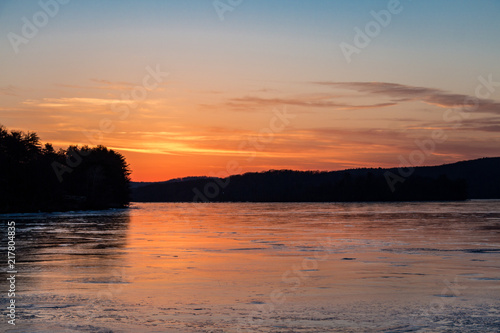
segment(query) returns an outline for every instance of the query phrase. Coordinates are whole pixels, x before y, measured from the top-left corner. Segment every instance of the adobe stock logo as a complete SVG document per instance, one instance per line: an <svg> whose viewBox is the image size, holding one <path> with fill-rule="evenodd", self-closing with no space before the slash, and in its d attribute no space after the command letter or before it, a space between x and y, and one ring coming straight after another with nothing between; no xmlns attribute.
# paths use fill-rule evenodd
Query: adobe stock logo
<svg viewBox="0 0 500 333"><path fill-rule="evenodd" d="M220 21L224 21L225 17L224 16L227 11L231 12L237 7L243 3L243 0L224 0L226 1L218 0L214 0L213 3L212 3L216 12L219 17Z"/></svg>
<svg viewBox="0 0 500 333"><path fill-rule="evenodd" d="M41 10L33 14L31 20L24 16L20 19L23 23L21 30L21 35L15 33L11 31L6 35L15 53L19 54L19 46L22 44L27 44L31 40L36 37L40 29L46 26L51 18L54 18L58 14L60 6L69 3L70 0L40 0L38 3L41 9Z"/></svg>
<svg viewBox="0 0 500 333"><path fill-rule="evenodd" d="M353 54L358 54L371 43L371 41L381 33L382 29L388 27L392 20L392 16L401 13L403 7L399 0L390 0L387 4L387 8L376 12L372 10L370 14L374 19L365 24L364 31L357 27L354 28L355 35L353 39L353 45L345 42L340 43L339 46L348 64L351 63Z"/></svg>

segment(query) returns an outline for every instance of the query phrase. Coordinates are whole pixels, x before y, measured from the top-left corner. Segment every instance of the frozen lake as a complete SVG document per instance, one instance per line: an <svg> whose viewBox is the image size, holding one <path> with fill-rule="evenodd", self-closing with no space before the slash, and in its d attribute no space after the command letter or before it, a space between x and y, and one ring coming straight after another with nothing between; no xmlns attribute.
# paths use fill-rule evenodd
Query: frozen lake
<svg viewBox="0 0 500 333"><path fill-rule="evenodd" d="M2 254L7 252L7 221L16 221L16 262L18 272L16 282L16 326L7 324L6 311L8 286L4 277L0 284L3 313L1 327L8 332L453 332L500 332L500 201L479 201L436 203L294 203L134 204L126 210L45 214L0 215L2 236ZM7 271L6 258L1 271Z"/></svg>

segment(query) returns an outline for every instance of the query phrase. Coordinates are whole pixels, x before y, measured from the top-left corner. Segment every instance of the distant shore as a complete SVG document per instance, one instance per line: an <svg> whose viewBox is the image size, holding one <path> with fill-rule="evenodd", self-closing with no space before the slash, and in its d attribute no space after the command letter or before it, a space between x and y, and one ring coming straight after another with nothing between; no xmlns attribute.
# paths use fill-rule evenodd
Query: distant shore
<svg viewBox="0 0 500 333"><path fill-rule="evenodd" d="M491 199L500 198L500 158L483 158L438 166L428 166L403 169L399 168L367 168L328 172L310 171L272 170L264 172L230 176L225 178L207 177L193 177L153 183L131 183L131 200L137 202L377 202L426 201L457 201L471 199Z"/></svg>

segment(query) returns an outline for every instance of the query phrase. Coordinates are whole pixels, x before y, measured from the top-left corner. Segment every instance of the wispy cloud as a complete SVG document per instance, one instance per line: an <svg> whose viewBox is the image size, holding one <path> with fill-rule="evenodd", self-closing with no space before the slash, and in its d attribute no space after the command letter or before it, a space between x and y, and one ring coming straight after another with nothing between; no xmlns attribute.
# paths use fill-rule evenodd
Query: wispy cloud
<svg viewBox="0 0 500 333"><path fill-rule="evenodd" d="M138 103L131 100L116 99L108 98L80 97L63 97L61 98L44 98L40 100L29 99L22 102L23 104L36 107L63 108L69 108L68 111L71 112L77 111L79 107L108 107L114 104ZM141 101L141 105L155 105L161 102L158 100L152 99L148 99L144 101ZM89 111L88 109L85 110Z"/></svg>
<svg viewBox="0 0 500 333"><path fill-rule="evenodd" d="M23 104L36 106L41 107L68 107L85 104L88 105L101 106L105 106L110 105L116 103L122 103L122 100L114 99L88 98L72 97L70 98L44 98L41 100L27 100L23 102Z"/></svg>
<svg viewBox="0 0 500 333"><path fill-rule="evenodd" d="M373 104L358 105L340 102L341 101L335 100L340 97L336 95L312 95L308 96L301 96L289 98L264 98L252 96L247 96L239 98L231 98L226 104L227 106L240 109L245 109L259 107L263 107L285 105L289 105L316 108L326 108L340 110L349 110L366 109L387 107L396 105L396 102L379 103Z"/></svg>
<svg viewBox="0 0 500 333"><path fill-rule="evenodd" d="M409 101L420 101L425 103L443 108L458 108L466 106L471 106L471 102L475 100L478 102L478 108L476 112L482 112L487 113L500 114L500 103L490 99L483 99L468 95L451 93L440 89L413 86L393 83L381 82L312 82L315 84L337 88L341 88L355 90L359 92L368 93L375 95L380 95L390 97L392 103L399 103Z"/></svg>
<svg viewBox="0 0 500 333"><path fill-rule="evenodd" d="M422 128L450 130L455 130L459 128L462 131L470 131L491 132L500 133L500 117L483 117L481 118L476 118L462 119L458 128L456 125L458 124L452 123L443 124L427 123L423 123L417 126L407 127L413 129Z"/></svg>
<svg viewBox="0 0 500 333"><path fill-rule="evenodd" d="M115 91L120 92L133 90L135 86L142 86L142 81L135 82L117 81L112 81L104 79L98 79L94 78L90 79L90 83L87 85L82 85L68 84L58 83L54 85L64 88L76 89L81 90L81 89L92 90L98 90ZM170 82L161 82L155 89L155 91L162 91L165 89L162 87L172 83Z"/></svg>
<svg viewBox="0 0 500 333"><path fill-rule="evenodd" d="M11 96L17 96L19 88L16 87L12 85L7 85L9 86L0 87L0 95Z"/></svg>
<svg viewBox="0 0 500 333"><path fill-rule="evenodd" d="M395 166L399 161L394 158L394 154L404 154L415 149L415 140L424 138L417 132L409 130L395 130L387 128L351 129L336 127L317 127L319 128L303 129L295 132L302 140L291 140L289 144L290 148L298 152L305 151L318 155L322 152L322 156L333 158L342 158L360 162L364 162L365 166L373 165L386 166ZM498 142L487 137L482 137L450 133L450 139L436 146L435 152L426 161L430 164L439 164L461 159L466 159L484 156L498 156ZM307 142L308 145L301 146L300 142ZM472 130L476 130L476 126L471 126Z"/></svg>

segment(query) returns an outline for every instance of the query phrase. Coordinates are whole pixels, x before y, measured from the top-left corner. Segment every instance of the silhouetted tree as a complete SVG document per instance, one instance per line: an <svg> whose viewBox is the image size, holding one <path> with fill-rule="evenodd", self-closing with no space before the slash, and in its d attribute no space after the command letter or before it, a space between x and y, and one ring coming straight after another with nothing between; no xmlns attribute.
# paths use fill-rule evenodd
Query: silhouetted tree
<svg viewBox="0 0 500 333"><path fill-rule="evenodd" d="M99 209L111 207L123 207L129 204L129 193L130 171L125 159L121 154L102 146L93 148L72 146L65 150L61 149L57 153L51 144L42 145L36 133L31 132L25 133L21 131L8 131L0 124L0 212L13 212L50 211L74 209ZM80 164L70 170L64 179L58 178L53 167L54 163L65 164L69 156L75 152L83 156Z"/></svg>

